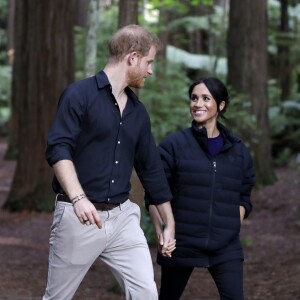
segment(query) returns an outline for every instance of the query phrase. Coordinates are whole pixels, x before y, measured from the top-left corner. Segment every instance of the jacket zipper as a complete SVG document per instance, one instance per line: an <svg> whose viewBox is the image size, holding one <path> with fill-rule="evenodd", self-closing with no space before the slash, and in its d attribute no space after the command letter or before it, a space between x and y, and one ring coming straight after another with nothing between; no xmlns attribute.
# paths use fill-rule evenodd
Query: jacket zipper
<svg viewBox="0 0 300 300"><path fill-rule="evenodd" d="M213 197L215 182L215 178L217 170L216 164L216 160L214 160L212 161L213 169L213 174L212 185L210 201L209 219L208 230L208 235L206 243L206 247L207 249L208 245L210 239L211 225L212 221L213 201Z"/></svg>

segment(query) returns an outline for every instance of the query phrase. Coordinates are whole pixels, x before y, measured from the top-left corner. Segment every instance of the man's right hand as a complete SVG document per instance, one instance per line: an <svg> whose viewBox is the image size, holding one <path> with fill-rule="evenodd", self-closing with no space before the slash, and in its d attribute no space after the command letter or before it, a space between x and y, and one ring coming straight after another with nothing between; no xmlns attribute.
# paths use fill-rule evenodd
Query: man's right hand
<svg viewBox="0 0 300 300"><path fill-rule="evenodd" d="M102 222L96 209L92 202L91 202L86 198L80 200L73 205L75 214L76 214L79 220L83 225L87 225L96 224L100 230L102 227Z"/></svg>

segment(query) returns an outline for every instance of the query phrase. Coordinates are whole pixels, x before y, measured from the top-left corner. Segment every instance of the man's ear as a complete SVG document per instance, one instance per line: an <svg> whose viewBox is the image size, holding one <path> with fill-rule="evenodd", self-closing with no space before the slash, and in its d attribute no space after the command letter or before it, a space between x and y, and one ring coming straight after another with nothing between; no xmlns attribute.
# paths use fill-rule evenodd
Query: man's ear
<svg viewBox="0 0 300 300"><path fill-rule="evenodd" d="M134 51L130 53L129 52L127 60L129 65L132 65L137 57L137 52Z"/></svg>

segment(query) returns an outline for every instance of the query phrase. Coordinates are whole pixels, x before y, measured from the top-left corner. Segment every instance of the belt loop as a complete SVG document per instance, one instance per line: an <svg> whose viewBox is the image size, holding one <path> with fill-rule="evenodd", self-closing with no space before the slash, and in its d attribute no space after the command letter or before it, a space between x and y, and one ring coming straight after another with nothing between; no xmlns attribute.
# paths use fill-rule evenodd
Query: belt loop
<svg viewBox="0 0 300 300"><path fill-rule="evenodd" d="M55 201L55 208L57 204L58 199L57 201L57 199L59 194L56 194Z"/></svg>

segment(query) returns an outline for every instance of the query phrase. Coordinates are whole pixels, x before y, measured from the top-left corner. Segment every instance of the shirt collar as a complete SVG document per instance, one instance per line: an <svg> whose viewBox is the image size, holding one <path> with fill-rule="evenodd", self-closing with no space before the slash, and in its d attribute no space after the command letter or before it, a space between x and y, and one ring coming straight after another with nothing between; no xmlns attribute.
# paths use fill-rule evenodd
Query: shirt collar
<svg viewBox="0 0 300 300"><path fill-rule="evenodd" d="M111 87L111 85L108 78L106 74L102 69L101 71L96 74L95 76L98 88L100 89L105 87L107 86ZM128 87L126 87L125 90L126 94L127 94L129 99L132 100L135 105L139 103L140 102L138 98L134 92Z"/></svg>

